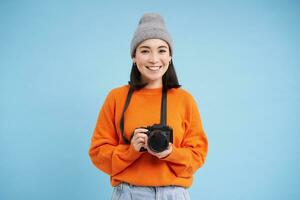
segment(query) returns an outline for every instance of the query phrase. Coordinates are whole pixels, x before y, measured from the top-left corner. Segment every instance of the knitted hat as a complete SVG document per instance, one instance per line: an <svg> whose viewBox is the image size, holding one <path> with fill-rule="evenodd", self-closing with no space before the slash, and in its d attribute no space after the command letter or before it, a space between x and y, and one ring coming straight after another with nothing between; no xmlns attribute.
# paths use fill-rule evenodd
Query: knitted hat
<svg viewBox="0 0 300 200"><path fill-rule="evenodd" d="M160 14L156 13L145 13L141 18L138 25L131 42L131 57L133 57L135 53L135 51L138 45L142 42L148 39L161 39L167 42L169 46L171 55L172 55L173 50L172 43L172 39L166 28L164 21L164 20Z"/></svg>

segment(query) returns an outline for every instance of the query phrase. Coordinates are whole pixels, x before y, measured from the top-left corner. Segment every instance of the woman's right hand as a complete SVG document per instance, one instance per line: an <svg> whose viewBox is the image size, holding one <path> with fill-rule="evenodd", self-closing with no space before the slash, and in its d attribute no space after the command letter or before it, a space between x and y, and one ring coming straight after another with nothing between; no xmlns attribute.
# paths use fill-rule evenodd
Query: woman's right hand
<svg viewBox="0 0 300 200"><path fill-rule="evenodd" d="M147 134L144 134L149 130L142 128L138 128L134 130L133 136L131 140L131 145L133 145L134 149L139 152L142 147L146 148L147 146L147 141L148 137Z"/></svg>

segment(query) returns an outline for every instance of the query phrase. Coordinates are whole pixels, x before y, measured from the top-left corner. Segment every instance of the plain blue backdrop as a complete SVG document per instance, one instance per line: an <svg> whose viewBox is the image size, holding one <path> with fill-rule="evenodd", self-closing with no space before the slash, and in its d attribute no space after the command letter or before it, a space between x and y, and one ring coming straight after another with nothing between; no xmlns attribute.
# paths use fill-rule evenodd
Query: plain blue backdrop
<svg viewBox="0 0 300 200"><path fill-rule="evenodd" d="M173 60L180 82L186 90L192 93L198 104L206 133L209 140L209 151L206 163L195 175L194 184L190 189L191 199L223 200L279 200L283 199L296 200L300 199L300 146L300 53L299 1L268 1L264 0L234 1L143 1L139 0L125 1L4 1L0 1L0 111L0 200L28 199L33 200L72 199L76 200L91 199L110 199L112 190L108 176L94 167L89 159L88 150L92 134L100 108L107 93L113 88L126 84L129 79L131 64L129 49L131 40L139 19L146 12L159 12L165 19L168 28L174 40L174 53Z"/></svg>

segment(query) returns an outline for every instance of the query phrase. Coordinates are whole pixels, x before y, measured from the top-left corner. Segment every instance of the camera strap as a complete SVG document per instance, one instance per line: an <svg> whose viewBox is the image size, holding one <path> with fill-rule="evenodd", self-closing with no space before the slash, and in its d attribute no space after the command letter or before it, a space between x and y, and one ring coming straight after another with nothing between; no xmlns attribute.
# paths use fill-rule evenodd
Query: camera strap
<svg viewBox="0 0 300 200"><path fill-rule="evenodd" d="M121 119L120 124L120 128L123 140L125 144L130 144L130 141L125 137L124 132L124 115L126 110L129 105L134 89L130 86L130 88L129 88L125 104L123 110Z"/></svg>
<svg viewBox="0 0 300 200"><path fill-rule="evenodd" d="M162 95L161 106L161 111L160 124L166 126L167 122L166 119L167 121L167 89L163 87Z"/></svg>
<svg viewBox="0 0 300 200"><path fill-rule="evenodd" d="M134 91L134 90L130 85L125 103L122 114L120 122L120 129L124 143L126 144L130 144L130 140L127 139L124 134L124 130L125 112L128 107L130 103L131 98ZM162 93L161 107L161 111L160 124L162 125L166 125L167 113L167 90L164 86L163 88ZM133 136L132 134L131 138Z"/></svg>

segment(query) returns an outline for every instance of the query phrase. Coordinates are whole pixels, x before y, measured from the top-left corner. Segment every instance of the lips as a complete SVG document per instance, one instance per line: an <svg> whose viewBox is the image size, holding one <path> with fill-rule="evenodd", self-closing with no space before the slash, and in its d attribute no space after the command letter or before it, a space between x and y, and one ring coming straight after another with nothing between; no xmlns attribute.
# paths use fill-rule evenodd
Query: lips
<svg viewBox="0 0 300 200"><path fill-rule="evenodd" d="M157 71L163 66L146 66L146 68L152 71Z"/></svg>

